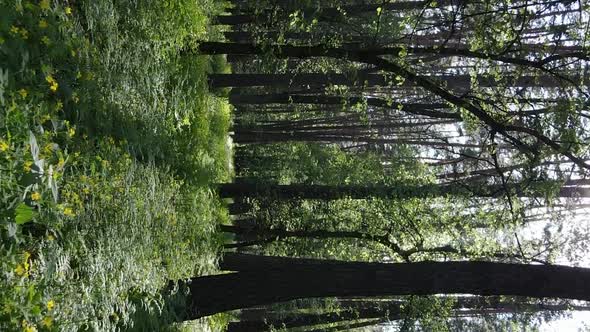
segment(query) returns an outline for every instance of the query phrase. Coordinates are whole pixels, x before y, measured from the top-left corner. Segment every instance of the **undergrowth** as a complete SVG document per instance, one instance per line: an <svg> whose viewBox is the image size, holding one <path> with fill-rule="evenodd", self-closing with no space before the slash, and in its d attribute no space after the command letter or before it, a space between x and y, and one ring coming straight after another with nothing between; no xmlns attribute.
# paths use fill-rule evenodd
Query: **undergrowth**
<svg viewBox="0 0 590 332"><path fill-rule="evenodd" d="M182 56L180 50L187 44L219 33L208 26L208 16L221 10L219 1L209 0L96 1L0 0L0 249L0 331L111 330L137 328L140 320L151 321L153 330L162 329L156 324L174 322L174 317L164 319L167 303L162 292L170 281L211 273L215 268L215 255L221 240L214 236L215 225L228 218L222 203L208 186L212 183L227 181L231 176L227 135L230 119L229 104L207 92L206 73L228 67L222 57Z"/></svg>

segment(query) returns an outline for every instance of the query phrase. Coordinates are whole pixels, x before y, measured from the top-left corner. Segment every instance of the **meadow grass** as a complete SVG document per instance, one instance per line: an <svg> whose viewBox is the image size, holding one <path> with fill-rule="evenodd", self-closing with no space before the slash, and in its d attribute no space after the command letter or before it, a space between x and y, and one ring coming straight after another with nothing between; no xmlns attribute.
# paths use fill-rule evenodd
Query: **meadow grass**
<svg viewBox="0 0 590 332"><path fill-rule="evenodd" d="M215 235L215 225L228 220L227 212L210 185L231 179L231 153L227 139L231 111L225 99L207 91L206 74L213 71L228 71L223 57L183 56L180 51L196 40L215 37L218 32L208 25L208 16L222 10L220 1L211 0L93 1L52 1L0 0L0 200L0 331L163 329L176 319L173 298L162 292L170 281L211 273L216 269L216 255L223 241ZM223 318L210 319L213 326L223 325ZM206 321L197 323L195 329L205 328Z"/></svg>

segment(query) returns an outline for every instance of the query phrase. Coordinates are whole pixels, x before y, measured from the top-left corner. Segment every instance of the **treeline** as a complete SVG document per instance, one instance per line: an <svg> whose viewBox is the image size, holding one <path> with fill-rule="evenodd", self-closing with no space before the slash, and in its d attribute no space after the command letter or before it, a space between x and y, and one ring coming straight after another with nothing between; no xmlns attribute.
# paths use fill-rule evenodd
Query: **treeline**
<svg viewBox="0 0 590 332"><path fill-rule="evenodd" d="M530 298L589 299L589 270L553 265L581 255L575 253L584 236L571 217L586 207L590 196L588 142L589 51L586 42L587 8L574 1L333 1L232 1L227 14L215 18L216 24L228 26L224 40L202 41L185 49L185 54L225 54L232 63L232 73L209 76L210 89L231 89L229 99L234 107L233 134L236 181L218 186L220 196L229 199L233 225L221 225L219 231L233 235L219 267L234 273L192 279L188 319L241 308L244 320L229 324L232 331L259 331L273 325L289 329L313 326L325 331L396 321L400 330L419 330L435 320L437 330L453 330L477 320L460 318L493 316L500 325L505 318L540 317L538 312L564 311L567 302L544 303ZM307 298L337 297L339 303L349 297L390 296L384 309L374 309L381 302L366 300L362 308L301 312L275 318L270 311L271 303ZM446 295L449 305L435 314L428 301L414 304L422 296L457 293L478 295L466 298ZM257 319L246 318L250 306L259 308ZM447 318L457 322L453 325L438 324Z"/></svg>

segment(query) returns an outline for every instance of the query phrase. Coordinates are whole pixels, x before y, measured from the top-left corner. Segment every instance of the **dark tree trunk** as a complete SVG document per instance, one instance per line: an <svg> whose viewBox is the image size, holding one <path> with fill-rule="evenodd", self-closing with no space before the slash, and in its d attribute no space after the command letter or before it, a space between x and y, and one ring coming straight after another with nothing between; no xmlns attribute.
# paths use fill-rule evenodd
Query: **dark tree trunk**
<svg viewBox="0 0 590 332"><path fill-rule="evenodd" d="M191 292L187 319L193 319L230 310L302 298L338 296L373 296L445 294L504 295L542 298L547 297L590 301L590 269L552 265L526 265L483 262L429 262L393 264L350 262L272 257L237 254L227 254L220 266L224 270L240 272L194 278L189 285Z"/></svg>
<svg viewBox="0 0 590 332"><path fill-rule="evenodd" d="M359 103L365 103L370 106L400 110L404 112L436 118L452 119L461 120L461 115L457 113L445 112L438 110L449 107L443 103L400 103L378 98L345 97L337 96L315 95L307 95L283 93L276 94L250 95L242 95L234 94L230 95L229 102L235 105L246 104L306 104L329 105L353 105Z"/></svg>
<svg viewBox="0 0 590 332"><path fill-rule="evenodd" d="M208 76L209 84L212 88L229 87L254 87L259 86L290 87L335 85L358 86L386 86L391 82L396 83L392 76L388 75L365 73L361 73L357 75L333 74L300 73L296 74L212 74ZM518 77L504 76L500 81L487 77L478 77L478 85L482 87L492 87L504 84L508 84L513 87L541 87L548 88L561 86L559 81L549 76L522 76ZM427 76L430 80L445 82L446 87L453 89L464 90L470 89L471 79L468 75L437 75L435 76ZM404 82L400 87L406 87L411 86L411 82Z"/></svg>
<svg viewBox="0 0 590 332"><path fill-rule="evenodd" d="M443 185L433 184L418 186L400 184L388 186L381 185L365 186L343 185L308 185L302 184L280 185L257 182L244 182L220 184L219 189L220 196L224 198L233 197L266 197L278 199L318 199L331 200L345 198L362 199L371 197L394 198L436 197L446 195L451 195L485 197L494 197L504 194L506 189L515 190L514 197L545 197L544 193L539 192L535 187L547 185L549 183L530 183L527 189L515 184L510 184L505 187L498 185L486 185L474 187L468 187L456 185ZM561 187L557 193L557 197L590 197L590 188L580 187Z"/></svg>

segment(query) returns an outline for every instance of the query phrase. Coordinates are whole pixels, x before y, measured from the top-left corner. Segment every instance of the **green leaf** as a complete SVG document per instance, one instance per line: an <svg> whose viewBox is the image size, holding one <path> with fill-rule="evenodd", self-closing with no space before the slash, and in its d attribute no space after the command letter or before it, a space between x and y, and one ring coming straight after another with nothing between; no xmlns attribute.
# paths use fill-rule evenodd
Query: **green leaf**
<svg viewBox="0 0 590 332"><path fill-rule="evenodd" d="M32 220L35 215L35 213L32 208L23 203L22 203L17 206L17 207L15 211L15 220L17 224L24 224Z"/></svg>

